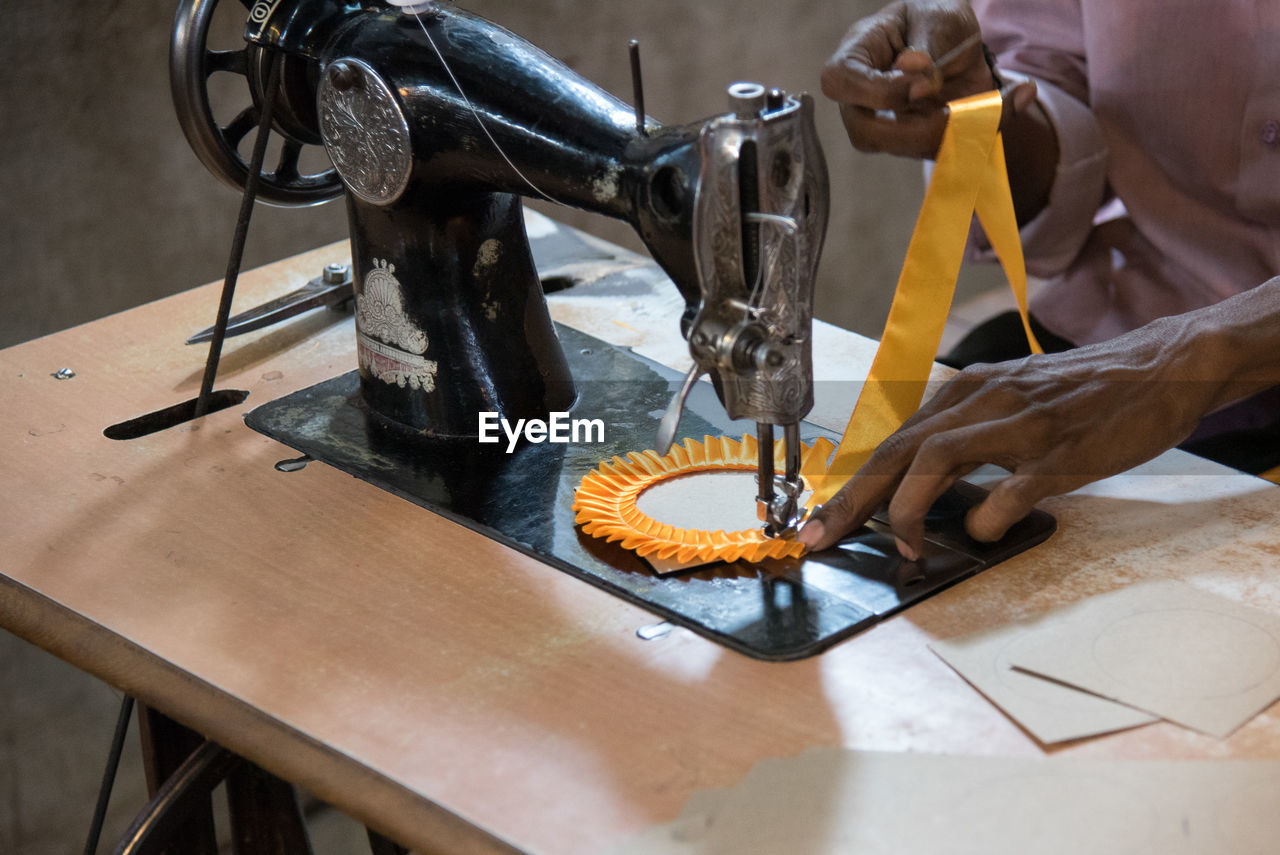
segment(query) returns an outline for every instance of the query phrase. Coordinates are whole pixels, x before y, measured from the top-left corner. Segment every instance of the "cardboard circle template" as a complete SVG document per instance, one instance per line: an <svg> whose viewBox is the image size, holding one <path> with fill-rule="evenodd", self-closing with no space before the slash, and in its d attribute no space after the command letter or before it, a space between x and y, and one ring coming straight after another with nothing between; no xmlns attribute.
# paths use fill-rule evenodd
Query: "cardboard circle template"
<svg viewBox="0 0 1280 855"><path fill-rule="evenodd" d="M1099 668L1122 684L1157 691L1164 695L1210 699L1230 697L1253 689L1280 669L1280 642L1267 630L1237 616L1189 608L1168 608L1125 616L1102 628L1092 642L1092 654ZM1152 655L1153 650L1164 655Z"/></svg>

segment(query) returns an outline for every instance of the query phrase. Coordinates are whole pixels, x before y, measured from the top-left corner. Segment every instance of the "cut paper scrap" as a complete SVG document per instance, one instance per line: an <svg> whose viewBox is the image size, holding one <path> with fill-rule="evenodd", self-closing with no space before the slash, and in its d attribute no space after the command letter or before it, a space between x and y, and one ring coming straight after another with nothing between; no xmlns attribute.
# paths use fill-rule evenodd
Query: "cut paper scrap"
<svg viewBox="0 0 1280 855"><path fill-rule="evenodd" d="M1002 109L1001 95L995 91L950 102L948 122L928 189L911 238L881 342L859 399L826 473L816 480L810 506L826 503L865 462L875 448L917 410L921 402L948 315L972 220L975 212L1005 270L1032 352L1042 352L1030 328L1027 308L1025 264L1012 203L999 126Z"/></svg>
<svg viewBox="0 0 1280 855"><path fill-rule="evenodd" d="M954 756L909 752L893 753L821 748L795 756L761 759L735 787L694 792L674 821L652 827L605 851L612 855L850 855L896 855L922 853L965 855L1200 855L1207 853L1276 853L1280 831L1280 761L1134 761Z"/></svg>
<svg viewBox="0 0 1280 855"><path fill-rule="evenodd" d="M637 499L646 490L663 481L696 473L730 470L756 470L758 458L757 438L747 435L741 439L707 436L700 442L689 438L663 456L650 449L605 461L583 478L574 498L575 521L587 534L618 543L644 557L676 561L682 564L792 557L802 556L805 546L792 539L766 537L760 526L736 531L681 528L652 518L637 508ZM800 476L806 481L822 469L835 444L822 437L810 445L803 445ZM783 460L783 443L775 443L775 459Z"/></svg>
<svg viewBox="0 0 1280 855"><path fill-rule="evenodd" d="M1280 616L1250 608L1182 583L1170 581L1148 581L1095 597L1045 616L1035 633L1009 657L1016 667L1128 705L1213 736L1225 737L1280 698Z"/></svg>
<svg viewBox="0 0 1280 855"><path fill-rule="evenodd" d="M929 644L934 652L992 703L1045 745L1118 731L1157 721L1158 717L1014 668L1010 664L1020 649L1035 637L1036 630L1050 615Z"/></svg>

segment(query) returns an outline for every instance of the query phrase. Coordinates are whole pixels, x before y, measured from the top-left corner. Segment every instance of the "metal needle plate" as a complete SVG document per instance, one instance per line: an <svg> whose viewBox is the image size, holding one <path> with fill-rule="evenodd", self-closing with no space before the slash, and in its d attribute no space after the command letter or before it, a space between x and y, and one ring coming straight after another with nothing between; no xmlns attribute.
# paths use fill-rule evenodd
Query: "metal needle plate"
<svg viewBox="0 0 1280 855"><path fill-rule="evenodd" d="M660 576L630 551L583 534L574 524L573 494L582 477L601 460L653 447L660 417L683 378L633 354L563 326L557 328L581 394L573 418L601 418L607 427L603 444L524 444L508 455L504 443L427 443L402 433L366 412L354 371L254 409L246 418L248 425L304 453L418 504L751 657L786 661L812 655L925 597L1044 540L1056 526L1051 516L1037 511L996 544L978 544L963 535L963 513L983 491L966 484L936 505L922 561L901 560L883 522L876 521L832 549L797 560L708 565L685 574ZM678 437L725 433L736 437L753 430L751 423L727 421L709 384L694 384ZM410 558L425 553L406 543L404 573L420 573ZM806 440L822 434L821 428L806 426Z"/></svg>

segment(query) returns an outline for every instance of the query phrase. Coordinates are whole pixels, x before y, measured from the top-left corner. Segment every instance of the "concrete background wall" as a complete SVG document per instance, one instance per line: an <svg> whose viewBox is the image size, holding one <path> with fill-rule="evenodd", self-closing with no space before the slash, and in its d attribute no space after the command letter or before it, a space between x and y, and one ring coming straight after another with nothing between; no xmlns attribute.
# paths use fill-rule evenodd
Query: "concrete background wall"
<svg viewBox="0 0 1280 855"><path fill-rule="evenodd" d="M0 347L9 345L222 277L239 196L212 178L191 153L174 118L168 89L167 50L175 0L102 0L52 14L48 5L0 0L6 25L0 30L0 55L7 59L0 89ZM513 28L630 103L626 41L637 37L643 46L648 112L663 122L684 122L722 111L726 84L741 78L816 93L821 65L851 21L875 8L880 0L635 0L625 3L578 0L465 0L463 5ZM918 165L907 161L855 153L846 142L835 108L819 96L820 131L832 174L832 222L820 277L819 316L873 336L878 333L921 195ZM343 206L335 203L311 209L256 208L245 262L251 267L345 235ZM636 247L627 227L592 215L577 215L571 222Z"/></svg>

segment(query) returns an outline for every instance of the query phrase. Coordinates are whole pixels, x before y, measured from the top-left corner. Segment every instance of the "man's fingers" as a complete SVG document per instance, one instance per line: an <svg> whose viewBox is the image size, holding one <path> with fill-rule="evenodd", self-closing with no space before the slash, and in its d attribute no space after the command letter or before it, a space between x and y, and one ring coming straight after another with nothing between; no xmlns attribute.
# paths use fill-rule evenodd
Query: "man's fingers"
<svg viewBox="0 0 1280 855"><path fill-rule="evenodd" d="M897 478L881 475L859 475L846 483L839 492L815 511L797 535L797 540L815 551L828 548L849 532L866 521L891 493Z"/></svg>
<svg viewBox="0 0 1280 855"><path fill-rule="evenodd" d="M909 49L898 54L894 61L894 67L903 72L925 74L932 73L935 69L933 60L927 51L919 49Z"/></svg>
<svg viewBox="0 0 1280 855"><path fill-rule="evenodd" d="M906 75L908 82L907 101L913 104L919 100L938 96L942 89L943 79L941 71L936 67L928 52L913 49L902 52L895 60L894 67Z"/></svg>
<svg viewBox="0 0 1280 855"><path fill-rule="evenodd" d="M913 559L922 551L926 516L933 504L955 481L987 460L991 455L983 453L983 436L977 429L970 427L937 432L924 440L893 495L889 508L889 520L904 556Z"/></svg>
<svg viewBox="0 0 1280 855"><path fill-rule="evenodd" d="M838 493L816 510L798 535L798 540L814 550L826 549L868 519L892 494L903 472L910 464L916 453L916 443L909 432L899 431L880 444L870 457L844 485Z"/></svg>
<svg viewBox="0 0 1280 855"><path fill-rule="evenodd" d="M938 108L945 103L945 98L941 97L944 82L940 72L935 71L929 74L920 76L912 81L908 90L908 98L914 108L919 109L922 101L936 101Z"/></svg>
<svg viewBox="0 0 1280 855"><path fill-rule="evenodd" d="M966 532L977 541L992 542L1001 539L1010 528L1029 514L1037 502L1061 491L1053 485L1052 479L1026 474L1015 473L996 484L987 497L968 512L965 522Z"/></svg>
<svg viewBox="0 0 1280 855"><path fill-rule="evenodd" d="M824 94L837 103L855 105L873 110L891 110L904 103L909 82L901 72L893 67L894 60L903 47L900 25L896 15L883 13L861 20L853 26L822 71L821 86Z"/></svg>
<svg viewBox="0 0 1280 855"><path fill-rule="evenodd" d="M873 87L866 77L861 78L862 92L857 101L845 101L840 104L841 115L850 141L858 150L866 152L885 152L916 158L932 158L936 156L948 119L943 79L918 71L877 73L886 81ZM1035 102L1037 91L1033 81L1020 81L1002 88L1003 104L1001 126L1006 126L1014 116L1029 109ZM897 75L890 84L888 77Z"/></svg>
<svg viewBox="0 0 1280 855"><path fill-rule="evenodd" d="M890 115L842 104L840 110L850 142L859 150L871 152L890 152L898 155L919 158L931 158L935 156L946 126L947 114L941 109L924 112L903 111Z"/></svg>
<svg viewBox="0 0 1280 855"><path fill-rule="evenodd" d="M826 97L842 105L852 105L871 110L892 110L900 108L908 103L908 92L914 77L896 69L879 70L868 65L858 58L837 56L826 65L821 74L821 89Z"/></svg>
<svg viewBox="0 0 1280 855"><path fill-rule="evenodd" d="M1003 102L1000 125L1003 129L1013 117L1025 111L1035 102L1037 95L1036 85L1033 81L1025 80L1006 85L1001 91Z"/></svg>
<svg viewBox="0 0 1280 855"><path fill-rule="evenodd" d="M868 519L893 493L903 473L915 458L920 434L906 430L899 430L882 442L856 473L840 473L853 475L844 485L839 492L815 511L798 535L798 540L814 550L826 549Z"/></svg>

